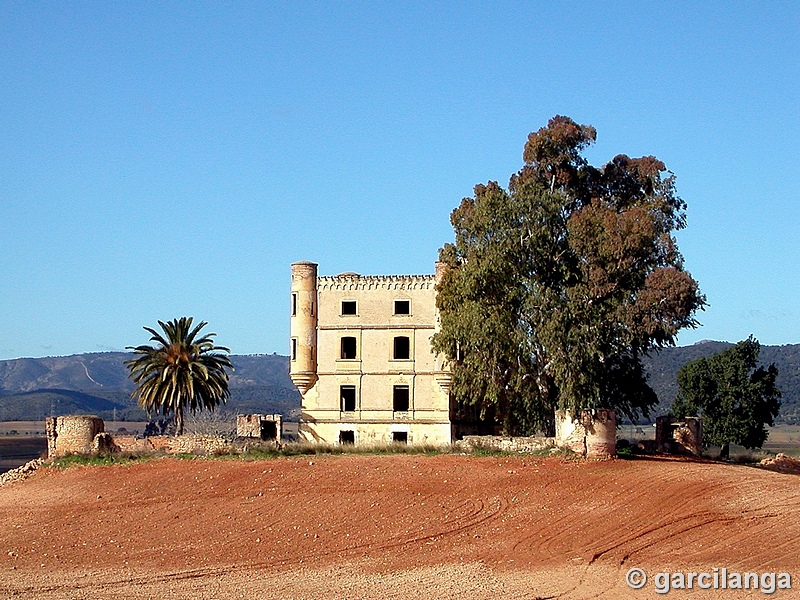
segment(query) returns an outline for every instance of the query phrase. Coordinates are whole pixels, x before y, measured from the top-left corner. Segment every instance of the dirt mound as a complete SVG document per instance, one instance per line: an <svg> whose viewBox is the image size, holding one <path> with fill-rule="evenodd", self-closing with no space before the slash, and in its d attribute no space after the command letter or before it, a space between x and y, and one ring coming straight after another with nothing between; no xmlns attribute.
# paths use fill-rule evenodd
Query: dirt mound
<svg viewBox="0 0 800 600"><path fill-rule="evenodd" d="M649 572L710 570L716 567L753 571L797 572L800 565L800 502L794 477L741 466L658 458L596 462L533 457L393 456L347 455L253 461L163 459L124 466L76 467L63 471L43 467L25 482L0 489L0 596L48 598L405 598L421 594L437 598L537 598L649 598L625 585L625 573L634 566ZM692 597L713 598L715 594L694 589Z"/></svg>
<svg viewBox="0 0 800 600"><path fill-rule="evenodd" d="M783 473L800 474L800 461L790 456L788 456L782 453L778 453L775 457L764 458L760 463L763 468Z"/></svg>

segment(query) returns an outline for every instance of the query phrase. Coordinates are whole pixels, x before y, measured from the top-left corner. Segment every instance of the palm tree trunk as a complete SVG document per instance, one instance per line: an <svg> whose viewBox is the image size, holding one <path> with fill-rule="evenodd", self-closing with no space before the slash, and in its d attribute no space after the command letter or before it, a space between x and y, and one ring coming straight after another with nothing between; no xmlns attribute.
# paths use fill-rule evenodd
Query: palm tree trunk
<svg viewBox="0 0 800 600"><path fill-rule="evenodd" d="M181 436L184 432L183 407L179 404L176 409L175 415L176 425L176 436Z"/></svg>

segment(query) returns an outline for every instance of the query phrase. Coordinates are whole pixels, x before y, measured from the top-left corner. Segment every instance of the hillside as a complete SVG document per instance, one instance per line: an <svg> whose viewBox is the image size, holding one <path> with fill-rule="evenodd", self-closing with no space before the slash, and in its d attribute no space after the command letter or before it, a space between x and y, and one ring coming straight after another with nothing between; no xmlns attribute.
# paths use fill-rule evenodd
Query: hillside
<svg viewBox="0 0 800 600"><path fill-rule="evenodd" d="M80 354L62 357L28 358L0 361L0 420L41 420L52 414L95 414L103 418L119 420L145 420L146 416L129 397L133 387L124 363L132 354L122 352ZM245 413L280 413L291 419L298 416L300 403L299 396L288 375L288 357L274 355L230 356L235 369L230 378L231 399L226 406L230 411Z"/></svg>
<svg viewBox="0 0 800 600"><path fill-rule="evenodd" d="M667 414L678 391L677 380L677 372L685 364L701 357L708 357L733 345L727 342L705 341L690 346L670 348L666 348L644 361L649 377L649 383L659 397L660 403L653 412L653 417L663 414ZM777 421L781 424L800 424L800 344L776 346L761 346L760 360L762 364L767 365L774 363L780 372L776 383L782 392L782 406Z"/></svg>
<svg viewBox="0 0 800 600"><path fill-rule="evenodd" d="M104 352L55 357L13 359L0 361L0 391L15 393L44 389L69 389L88 393L113 390L130 392L133 386L124 363L133 354L124 352ZM288 375L288 357L273 355L230 355L235 369L231 376L231 387L273 386L295 389Z"/></svg>
<svg viewBox="0 0 800 600"><path fill-rule="evenodd" d="M657 598L654 575L659 572L709 572L722 565L732 572L797 573L800 568L800 497L796 494L797 477L744 466L650 457L642 460L578 461L530 456L500 457L397 455L348 455L259 460L157 460L141 463L39 470L32 478L0 489L0 597L50 600L69 598L394 598L489 599L500 598ZM766 593L724 592L696 588L678 598L762 598ZM631 567L643 568L651 577L644 590L630 590L624 580ZM789 598L793 593L778 591L777 597Z"/></svg>
<svg viewBox="0 0 800 600"><path fill-rule="evenodd" d="M0 420L39 420L51 414L97 414L102 417L126 420L142 420L145 416L128 397L133 387L123 362L130 357L130 353L110 352L33 359L29 358L0 361ZM273 355L233 355L231 359L235 367L230 384L232 396L228 409L244 413L267 413L278 412L295 419L299 413L300 398L288 375L288 357ZM677 391L677 372L681 366L702 356L708 356L729 347L730 343L709 341L685 347L667 348L645 360L650 383L661 401L651 417L668 413ZM779 423L800 425L800 344L779 346L762 346L761 359L764 364L775 363L779 370L778 385L783 393Z"/></svg>

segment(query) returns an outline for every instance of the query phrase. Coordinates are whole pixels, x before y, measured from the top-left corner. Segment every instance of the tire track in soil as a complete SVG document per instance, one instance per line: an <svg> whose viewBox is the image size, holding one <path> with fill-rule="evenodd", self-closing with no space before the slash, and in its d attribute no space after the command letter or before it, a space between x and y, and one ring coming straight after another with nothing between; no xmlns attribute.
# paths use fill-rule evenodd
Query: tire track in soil
<svg viewBox="0 0 800 600"><path fill-rule="evenodd" d="M177 581L224 575L234 572L244 572L256 569L272 569L296 562L297 556L290 556L269 561L252 561L245 564L232 564L224 566L182 570L164 573L153 577L141 576L102 581L95 580L90 582L65 585L40 586L11 589L0 587L0 591L8 593L35 594L50 593L68 590L107 590L134 585L139 586L166 581ZM477 500L477 508L464 517L442 523L442 525L456 525L455 527L443 528L425 535L408 537L402 536L391 538L379 544L359 544L340 549L326 551L310 555L306 554L299 555L309 559L334 556L343 558L364 550L376 552L400 547L454 534L490 520L508 507L508 501L502 498L494 498L496 506L486 511L487 502Z"/></svg>
<svg viewBox="0 0 800 600"><path fill-rule="evenodd" d="M574 575L556 596L609 597L615 584L605 581L598 587L597 568L618 568L636 561L636 566L665 565L679 555L682 562L703 566L712 558L735 564L775 566L777 553L788 570L800 567L800 511L797 478L727 465L661 460L570 464L557 459L442 457L374 457L315 459L317 470L299 460L252 464L209 462L200 466L173 461L130 469L92 468L80 473L55 473L0 492L0 542L12 543L20 537L9 523L23 526L24 535L39 544L71 540L94 540L92 510L101 505L93 497L101 489L111 503L120 502L106 517L139 562L152 551L179 549L172 567L163 557L133 564L133 575L107 572L82 580L73 576L63 583L34 579L39 557L20 557L21 579L16 582L0 572L0 594L23 596L93 591L123 591L145 585L219 578L228 573L289 573L300 567L323 568L365 559L400 571L415 565L457 563L462 547L470 560L500 567L516 557L514 568L569 568ZM135 533L159 514L184 515L187 531L160 533L152 544L138 541ZM84 563L75 549L67 563L84 572L109 554L99 543L87 549ZM66 526L51 539L36 532L36 518ZM211 564L193 567L182 558L190 553L213 553ZM256 535L277 537L276 543L262 548L248 544ZM203 465L212 479L195 482ZM49 493L59 500L54 504L45 501ZM0 551L0 566L10 563ZM480 531L481 540L464 534ZM158 481L169 481L168 487L158 488ZM35 497L32 507L23 500ZM351 532L352 542L341 533ZM264 549L275 551L271 559Z"/></svg>

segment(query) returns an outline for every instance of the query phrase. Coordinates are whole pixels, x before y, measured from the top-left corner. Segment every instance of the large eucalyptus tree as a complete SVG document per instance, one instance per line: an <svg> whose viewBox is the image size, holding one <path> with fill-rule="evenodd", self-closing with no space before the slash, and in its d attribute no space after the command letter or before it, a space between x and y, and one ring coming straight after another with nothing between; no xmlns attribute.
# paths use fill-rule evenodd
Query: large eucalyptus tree
<svg viewBox="0 0 800 600"><path fill-rule="evenodd" d="M706 303L697 283L685 269L672 232L685 226L685 203L676 194L673 176L656 157L631 158L620 154L600 168L591 166L580 153L596 139L595 129L557 115L547 126L529 135L523 154L524 167L512 177L507 190L495 182L475 186L474 197L464 198L451 215L456 240L440 249L440 259L449 267L438 287L437 301L442 327L433 340L435 350L449 357L453 372L452 390L458 400L475 403L512 432L532 431L552 423L554 408L572 411L603 407L616 409L633 418L656 403L656 396L647 384L640 357L657 348L672 344L680 328L696 326L693 314Z"/></svg>

